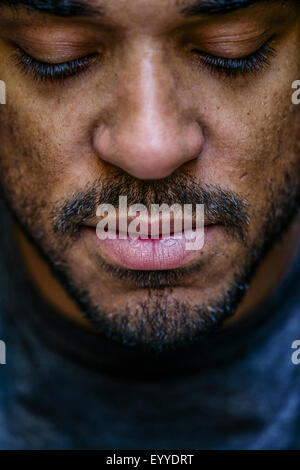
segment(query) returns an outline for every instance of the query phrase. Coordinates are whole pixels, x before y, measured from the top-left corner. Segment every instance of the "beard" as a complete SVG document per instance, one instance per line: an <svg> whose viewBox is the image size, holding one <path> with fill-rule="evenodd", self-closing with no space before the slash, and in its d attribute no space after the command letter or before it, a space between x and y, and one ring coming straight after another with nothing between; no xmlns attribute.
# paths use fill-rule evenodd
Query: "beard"
<svg viewBox="0 0 300 470"><path fill-rule="evenodd" d="M248 236L248 227L251 221L249 203L228 189L210 186L202 187L189 174L181 172L159 181L141 181L117 171L107 180L101 179L86 187L66 200L57 202L50 212L51 228L51 236L45 237L45 232L37 224L41 210L45 203L38 205L31 200L24 200L22 210L15 210L15 205L11 199L8 204L18 224L37 248L50 267L52 271L78 306L84 316L99 333L99 340L110 341L139 353L158 354L180 351L194 350L229 318L234 314L246 294L252 279L260 263L288 229L298 214L300 204L300 171L297 167L297 172L286 172L280 186L275 189L265 208L259 234L254 241L250 242ZM99 259L99 267L114 279L130 281L136 290L145 289L144 300L133 307L125 304L122 309L108 311L102 308L100 304L94 301L88 289L84 289L74 280L67 256L73 245L80 238L83 221L96 213L96 208L99 203L108 203L117 206L120 193L127 196L129 205L138 202L148 206L153 203L160 204L204 204L206 217L211 223L224 225L227 235L244 246L244 255L232 277L224 288L210 302L195 304L178 300L173 294L177 287L181 287L184 280L200 272L203 267L202 261L188 267L162 271L147 271L129 270L106 263L103 259Z"/></svg>

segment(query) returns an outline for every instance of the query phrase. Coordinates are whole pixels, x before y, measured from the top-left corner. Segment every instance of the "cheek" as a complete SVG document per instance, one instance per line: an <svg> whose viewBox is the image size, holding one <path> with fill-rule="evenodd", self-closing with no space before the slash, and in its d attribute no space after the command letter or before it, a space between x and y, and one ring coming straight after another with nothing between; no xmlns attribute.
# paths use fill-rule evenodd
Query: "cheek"
<svg viewBox="0 0 300 470"><path fill-rule="evenodd" d="M0 161L2 181L6 187L9 184L17 192L22 192L26 194L33 191L39 193L42 187L47 185L46 171L44 155L45 155L45 143L43 137L40 133L35 124L26 113L20 112L9 106L7 106L4 113L1 114L1 125L0 136L2 144L1 149L1 157ZM40 145L44 152L40 151Z"/></svg>
<svg viewBox="0 0 300 470"><path fill-rule="evenodd" d="M19 99L17 108L7 105L0 115L0 133L1 147L0 162L1 180L6 192L14 193L14 198L18 200L24 197L32 198L37 202L49 204L60 197L71 180L82 178L82 168L78 169L77 159L84 163L84 158L79 159L81 151L73 145L72 136L78 134L76 129L60 125L63 121L62 116L55 113L41 111L28 103Z"/></svg>
<svg viewBox="0 0 300 470"><path fill-rule="evenodd" d="M224 107L219 109L218 114L210 113L211 118L207 128L206 149L198 163L198 173L201 179L207 183L229 188L248 200L250 204L258 210L263 210L266 204L276 189L283 181L286 172L292 172L298 165L298 156L297 145L300 127L300 107L293 107L289 90L285 87L279 94L277 90L272 90L264 96L257 94L253 104L248 99L224 103Z"/></svg>
<svg viewBox="0 0 300 470"><path fill-rule="evenodd" d="M55 135L49 128L49 133L45 134L42 129L36 114L31 114L19 101L17 110L8 105L1 115L0 139L2 143L0 154L0 180L5 195L11 207L20 221L34 237L40 236L45 238L49 228L49 214L53 205L51 201L52 190L58 175L60 165L56 158L55 146L52 139Z"/></svg>

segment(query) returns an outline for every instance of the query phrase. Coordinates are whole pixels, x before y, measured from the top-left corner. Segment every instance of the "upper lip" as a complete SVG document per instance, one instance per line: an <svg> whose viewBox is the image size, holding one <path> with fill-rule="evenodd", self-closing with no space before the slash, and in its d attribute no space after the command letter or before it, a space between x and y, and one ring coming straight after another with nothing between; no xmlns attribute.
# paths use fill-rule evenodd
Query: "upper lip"
<svg viewBox="0 0 300 470"><path fill-rule="evenodd" d="M183 217L182 220L182 226L181 230L174 231L176 224L176 217L175 219L172 213L170 216L170 227L169 231L165 232L162 231L162 218L160 214L159 221L160 219L159 228L159 233L156 234L160 236L167 235L172 235L175 233L183 233ZM100 220L105 217L98 217L96 216L91 218L86 219L83 225L87 227L95 228ZM146 224L148 224L148 234L140 232L139 235L141 236L145 235L147 238L151 233L151 227L155 220L157 223L157 218L153 219L149 215L147 223L144 218ZM126 233L123 231L119 231L119 218L117 210L116 213L116 233ZM127 228L131 222L136 219L137 216L127 216L126 220L127 222ZM193 217L190 228L194 230L196 229L196 221L195 217ZM206 219L208 218L204 218L204 226L209 226L215 224ZM126 234L129 232L127 230Z"/></svg>

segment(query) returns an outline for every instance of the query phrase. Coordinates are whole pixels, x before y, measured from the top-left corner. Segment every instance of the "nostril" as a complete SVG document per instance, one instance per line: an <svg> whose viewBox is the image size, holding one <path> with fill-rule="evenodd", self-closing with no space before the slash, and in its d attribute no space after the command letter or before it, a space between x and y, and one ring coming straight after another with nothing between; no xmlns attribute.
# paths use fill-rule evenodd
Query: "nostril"
<svg viewBox="0 0 300 470"><path fill-rule="evenodd" d="M96 151L96 152L101 158L105 159L105 155L109 155L111 151L112 147L112 142L110 132L108 128L103 125L100 125L95 131L93 135L93 146Z"/></svg>

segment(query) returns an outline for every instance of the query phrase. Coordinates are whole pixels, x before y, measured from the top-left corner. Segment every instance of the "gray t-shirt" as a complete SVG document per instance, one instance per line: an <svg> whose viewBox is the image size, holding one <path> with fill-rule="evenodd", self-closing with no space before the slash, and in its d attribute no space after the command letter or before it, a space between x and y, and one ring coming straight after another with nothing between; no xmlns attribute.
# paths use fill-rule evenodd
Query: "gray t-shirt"
<svg viewBox="0 0 300 470"><path fill-rule="evenodd" d="M191 375L150 378L111 374L101 366L101 351L97 334L71 322L51 309L35 290L25 274L12 238L9 219L1 205L0 246L0 339L6 342L6 365L0 365L0 449L191 449L300 449L300 367L292 362L292 343L300 337L300 256L297 256L289 273L273 297L254 314L227 330L214 335L205 348L204 366Z"/></svg>

